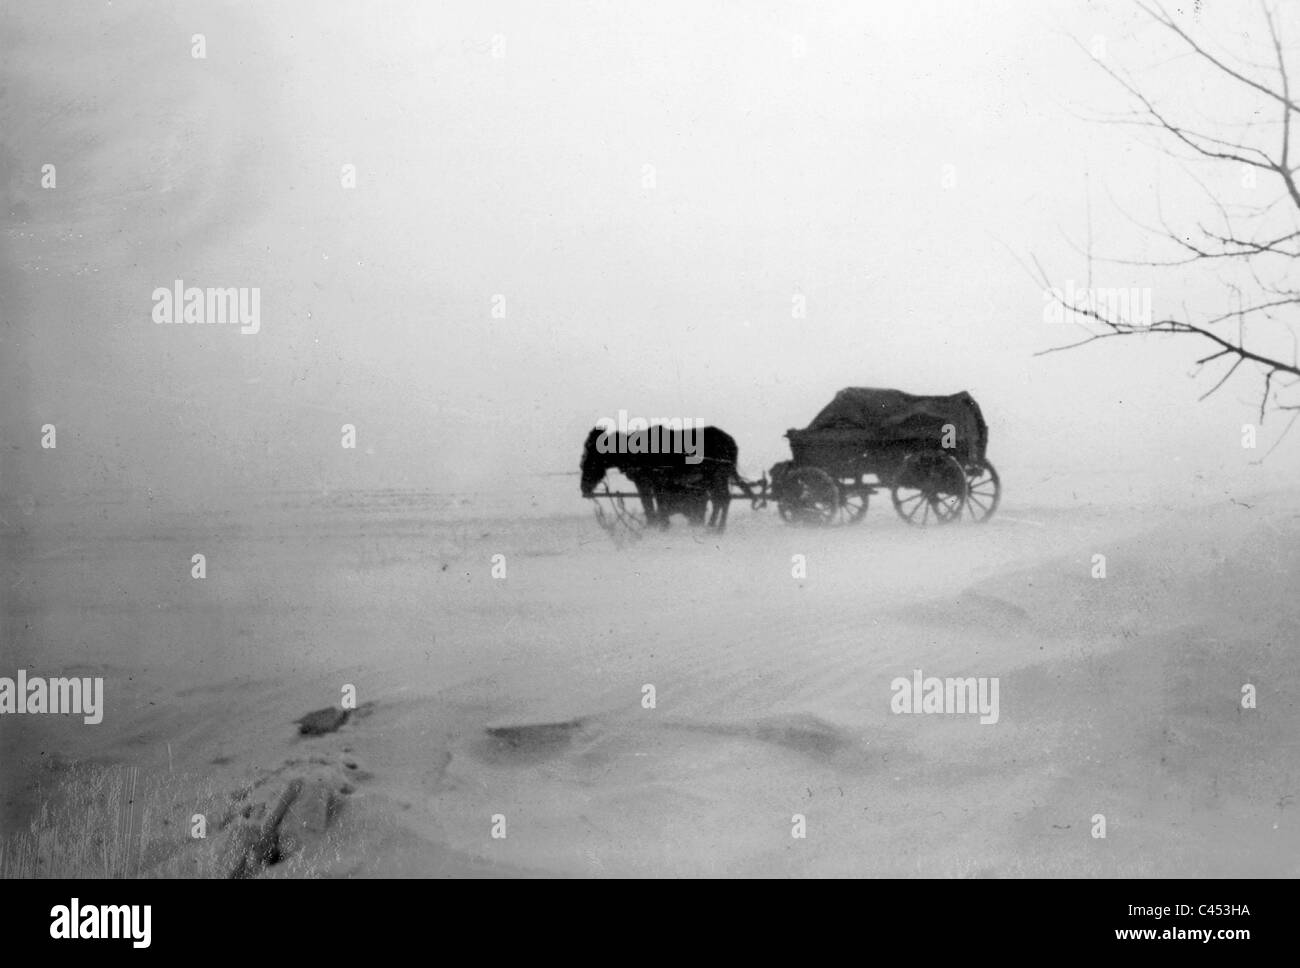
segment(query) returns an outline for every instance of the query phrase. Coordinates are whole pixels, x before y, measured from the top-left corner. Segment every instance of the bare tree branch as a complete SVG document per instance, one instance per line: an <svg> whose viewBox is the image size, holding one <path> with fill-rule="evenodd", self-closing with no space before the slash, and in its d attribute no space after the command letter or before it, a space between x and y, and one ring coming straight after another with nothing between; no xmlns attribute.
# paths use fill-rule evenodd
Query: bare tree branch
<svg viewBox="0 0 1300 968"><path fill-rule="evenodd" d="M1038 356L1070 350L1109 338L1158 334L1192 337L1209 342L1212 350L1195 361L1197 374L1208 364L1223 359L1230 364L1200 399L1210 398L1245 367L1263 376L1258 411L1261 424L1269 409L1300 413L1300 404L1279 399L1278 393L1300 385L1300 365L1296 361L1296 324L1300 317L1300 291L1288 278L1300 257L1300 165L1292 163L1292 114L1300 111L1291 91L1288 53L1295 49L1284 43L1275 10L1260 0L1271 65L1240 59L1248 67L1240 69L1206 47L1154 0L1135 0L1135 5L1186 49L1184 53L1211 73L1264 98L1270 118L1262 121L1253 114L1240 124L1204 119L1223 130L1214 132L1188 126L1148 96L1126 72L1091 58L1135 103L1134 111L1094 119L1097 123L1133 127L1153 132L1159 144L1176 146L1179 152L1165 151L1175 157L1211 203L1216 218L1190 221L1191 231L1179 231L1166 220L1159 195L1155 200L1158 228L1140 223L1124 212L1130 222L1174 247L1168 258L1137 259L1097 256L1092 247L1091 216L1086 249L1069 244L1087 260L1089 285L1085 299L1067 299L1034 256L1033 270L1021 263L1059 309L1084 330L1081 339L1041 351ZM1187 310L1152 321L1149 306L1141 319L1118 308L1115 302L1099 305L1091 284L1093 263L1166 269L1197 264L1229 268L1240 277L1241 285L1222 275L1218 278L1236 308L1195 319ZM1266 205L1229 204L1186 166L1189 159L1203 167L1228 164L1276 177L1280 194ZM1251 321L1285 323L1293 342L1290 362L1261 345ZM1256 288L1257 297L1246 302L1242 288ZM1221 330L1235 320L1235 339ZM1271 149L1250 142L1263 139L1274 143ZM1291 227L1272 224L1289 215ZM1259 71L1276 74L1276 79L1253 76Z"/></svg>

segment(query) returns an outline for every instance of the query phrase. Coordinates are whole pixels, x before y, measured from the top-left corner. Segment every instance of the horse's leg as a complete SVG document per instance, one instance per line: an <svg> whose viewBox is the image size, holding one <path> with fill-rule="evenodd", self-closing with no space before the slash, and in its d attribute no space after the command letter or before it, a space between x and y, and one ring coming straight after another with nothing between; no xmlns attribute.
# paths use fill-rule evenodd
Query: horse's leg
<svg viewBox="0 0 1300 968"><path fill-rule="evenodd" d="M687 519L689 524L693 526L702 526L705 522L705 516L707 509L707 496L702 494L693 487L684 491L680 496L680 509Z"/></svg>
<svg viewBox="0 0 1300 968"><path fill-rule="evenodd" d="M637 481L636 485L645 515L647 527L655 527L658 523L658 514L655 504L655 496L653 488L643 481Z"/></svg>
<svg viewBox="0 0 1300 968"><path fill-rule="evenodd" d="M717 531L721 532L725 530L729 509L729 505L731 500L729 487L725 486L715 490L714 499Z"/></svg>
<svg viewBox="0 0 1300 968"><path fill-rule="evenodd" d="M725 478L719 480L716 476L708 480L706 493L712 505L712 509L709 519L709 527L721 529L725 526L726 516L730 495L728 486Z"/></svg>
<svg viewBox="0 0 1300 968"><path fill-rule="evenodd" d="M661 489L653 485L648 485L647 490L649 495L648 499L650 506L654 507L655 511L654 525L661 530L667 530L670 524L671 506L671 501L666 498Z"/></svg>
<svg viewBox="0 0 1300 968"><path fill-rule="evenodd" d="M677 509L672 496L661 489L655 489L655 500L658 513L658 525L661 530L666 530L670 527L672 513Z"/></svg>

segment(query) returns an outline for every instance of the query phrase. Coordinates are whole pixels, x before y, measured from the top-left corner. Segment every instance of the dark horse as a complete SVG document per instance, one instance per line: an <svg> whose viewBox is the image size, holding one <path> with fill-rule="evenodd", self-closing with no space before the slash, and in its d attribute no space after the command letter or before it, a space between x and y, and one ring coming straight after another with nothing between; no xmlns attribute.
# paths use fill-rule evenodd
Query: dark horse
<svg viewBox="0 0 1300 968"><path fill-rule="evenodd" d="M595 427L586 438L580 467L582 495L590 498L610 467L619 470L634 484L641 499L648 524L666 528L671 513L683 513L692 523L703 524L708 500L714 505L707 524L722 531L725 527L731 496L730 485L733 481L749 494L749 486L737 473L738 448L733 438L722 430L711 426L684 433L660 427L653 428L650 438L656 445L650 453L631 453L629 443L636 443L639 451L645 442L628 440L648 431L634 431L624 434Z"/></svg>

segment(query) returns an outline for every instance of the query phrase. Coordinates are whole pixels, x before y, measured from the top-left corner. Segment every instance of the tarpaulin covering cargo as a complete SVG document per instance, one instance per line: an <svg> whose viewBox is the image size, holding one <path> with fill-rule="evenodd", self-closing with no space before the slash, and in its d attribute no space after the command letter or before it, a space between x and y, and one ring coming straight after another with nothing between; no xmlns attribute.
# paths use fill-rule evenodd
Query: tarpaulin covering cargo
<svg viewBox="0 0 1300 968"><path fill-rule="evenodd" d="M945 396L918 396L891 389L847 388L840 391L803 431L791 431L788 435L794 451L831 448L842 451L846 447L860 446L865 452L874 449L929 451L943 448L962 462L983 462L987 446L987 426L977 403L967 391Z"/></svg>

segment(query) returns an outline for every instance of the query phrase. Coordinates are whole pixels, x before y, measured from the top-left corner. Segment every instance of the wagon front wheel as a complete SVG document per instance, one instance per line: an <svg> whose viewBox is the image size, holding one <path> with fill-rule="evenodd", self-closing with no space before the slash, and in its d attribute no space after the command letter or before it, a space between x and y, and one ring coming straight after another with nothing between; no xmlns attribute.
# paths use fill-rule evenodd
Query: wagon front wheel
<svg viewBox="0 0 1300 968"><path fill-rule="evenodd" d="M840 504L839 489L835 482L827 473L816 467L804 467L791 470L783 479L778 504L778 511L783 520L789 523L823 526L831 523L837 514Z"/></svg>
<svg viewBox="0 0 1300 968"><path fill-rule="evenodd" d="M896 512L907 523L916 526L950 523L960 518L966 503L968 485L965 472L961 464L950 454L936 453L932 454L911 454L903 462L893 485L891 496Z"/></svg>
<svg viewBox="0 0 1300 968"><path fill-rule="evenodd" d="M850 524L859 522L866 515L868 508L869 492L864 488L841 484L841 506L845 522Z"/></svg>
<svg viewBox="0 0 1300 968"><path fill-rule="evenodd" d="M1000 479L993 465L986 460L981 464L973 465L967 468L966 472L968 487L966 510L970 518L977 523L986 522L997 509L1000 499Z"/></svg>

